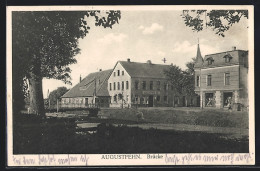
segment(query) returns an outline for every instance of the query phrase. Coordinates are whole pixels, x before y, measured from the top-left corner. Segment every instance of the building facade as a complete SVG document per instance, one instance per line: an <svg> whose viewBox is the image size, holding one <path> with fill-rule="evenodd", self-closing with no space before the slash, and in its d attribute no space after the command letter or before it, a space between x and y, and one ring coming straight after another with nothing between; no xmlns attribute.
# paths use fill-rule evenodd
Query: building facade
<svg viewBox="0 0 260 171"><path fill-rule="evenodd" d="M200 107L230 108L231 108L233 104L238 103L248 106L248 51L238 50L234 47L229 51L213 54L206 55L203 60L201 55L199 45L198 46L197 55L196 59L195 68L195 93L200 96Z"/></svg>
<svg viewBox="0 0 260 171"><path fill-rule="evenodd" d="M81 108L97 106L104 107L109 107L110 101L110 97L107 88L107 80L110 75L112 71L113 70L104 70L106 71L101 71L93 73L92 73L87 76L81 81L61 97L61 107L66 108Z"/></svg>
<svg viewBox="0 0 260 171"><path fill-rule="evenodd" d="M179 106L186 106L191 105L190 103L196 104L196 99L191 98L187 98L184 96L176 96L172 86L170 84L165 75L165 70L169 69L170 65L166 65L154 64L149 60L145 63L131 62L129 58L127 61L118 61L115 66L108 80L108 91L111 98L110 102L110 107L132 107L136 106L143 107Z"/></svg>

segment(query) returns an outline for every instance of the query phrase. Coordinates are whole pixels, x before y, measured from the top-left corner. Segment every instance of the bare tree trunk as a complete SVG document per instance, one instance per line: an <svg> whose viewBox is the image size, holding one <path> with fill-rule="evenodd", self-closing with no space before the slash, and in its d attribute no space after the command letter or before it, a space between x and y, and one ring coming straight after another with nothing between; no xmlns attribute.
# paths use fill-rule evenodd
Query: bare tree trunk
<svg viewBox="0 0 260 171"><path fill-rule="evenodd" d="M43 98L42 85L42 78L40 74L39 68L35 67L34 71L30 72L30 77L28 78L29 82L29 86L30 100L30 113L31 113L45 117L44 102Z"/></svg>

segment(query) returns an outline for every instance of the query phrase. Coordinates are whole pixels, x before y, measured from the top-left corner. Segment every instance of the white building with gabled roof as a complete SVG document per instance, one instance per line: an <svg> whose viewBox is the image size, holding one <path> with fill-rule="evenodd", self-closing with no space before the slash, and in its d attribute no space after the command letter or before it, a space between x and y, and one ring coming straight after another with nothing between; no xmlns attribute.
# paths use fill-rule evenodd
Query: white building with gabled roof
<svg viewBox="0 0 260 171"><path fill-rule="evenodd" d="M133 62L128 59L125 61L118 61L115 66L108 80L108 91L111 98L110 103L110 107L129 107L133 106L146 107L174 106L187 106L187 102L185 97L174 97L173 87L172 87L167 79L164 71L169 69L171 65L154 64L149 60L145 63Z"/></svg>

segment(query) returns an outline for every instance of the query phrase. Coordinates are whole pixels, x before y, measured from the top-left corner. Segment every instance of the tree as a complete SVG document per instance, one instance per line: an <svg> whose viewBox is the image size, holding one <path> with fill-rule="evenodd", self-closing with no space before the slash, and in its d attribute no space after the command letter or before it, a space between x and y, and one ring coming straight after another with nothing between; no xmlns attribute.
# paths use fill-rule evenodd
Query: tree
<svg viewBox="0 0 260 171"><path fill-rule="evenodd" d="M45 115L42 88L42 78L52 78L64 81L66 83L70 83L70 70L69 65L77 62L75 56L80 53L80 49L78 47L78 41L80 38L84 38L89 31L90 27L89 27L86 19L89 17L95 17L95 25L105 27L103 28L111 27L120 20L121 16L120 11L108 11L104 12L98 11L28 11L24 12L12 12L12 39L13 69L13 83L15 82L15 88L21 89L22 81L26 77L29 81L30 105L31 112L43 116ZM21 95L17 91L17 94L13 94L14 101L18 102Z"/></svg>
<svg viewBox="0 0 260 171"><path fill-rule="evenodd" d="M165 74L167 78L170 82L173 87L174 93L174 100L176 95L179 96L181 95L192 96L195 94L194 91L194 72L195 74L194 68L195 62L195 58L192 58L192 61L187 63L186 64L187 69L183 71L182 69L175 65L171 66L169 70L165 70Z"/></svg>
<svg viewBox="0 0 260 171"><path fill-rule="evenodd" d="M184 71L183 72L183 84L182 82L183 86L183 93L186 95L191 96L195 94L194 92L195 86L195 75L194 77L195 72L194 67L196 59L194 58L191 59L193 60L187 63L186 64L187 69Z"/></svg>
<svg viewBox="0 0 260 171"><path fill-rule="evenodd" d="M65 87L58 87L57 89L51 92L50 92L49 96L49 100L51 105L55 105L56 104L58 99L62 96L68 91L70 90Z"/></svg>
<svg viewBox="0 0 260 171"><path fill-rule="evenodd" d="M224 33L225 31L229 30L232 25L239 22L242 17L244 17L248 19L248 10L209 10L211 11L205 10L183 10L182 17L184 19L185 23L186 26L191 27L193 31L197 31L198 32L204 29L205 28L210 28L214 31L219 35L223 37L225 36Z"/></svg>
<svg viewBox="0 0 260 171"><path fill-rule="evenodd" d="M180 67L179 67L175 65L171 66L170 66L169 70L165 70L164 72L173 89L174 92L173 101L175 104L175 96L177 95L181 95L183 90L184 77L183 72Z"/></svg>

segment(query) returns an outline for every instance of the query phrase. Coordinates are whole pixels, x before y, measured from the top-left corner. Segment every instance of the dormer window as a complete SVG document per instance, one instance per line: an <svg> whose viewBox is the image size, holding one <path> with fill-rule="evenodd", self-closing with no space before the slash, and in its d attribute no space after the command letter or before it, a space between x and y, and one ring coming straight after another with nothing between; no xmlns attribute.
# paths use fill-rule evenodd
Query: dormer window
<svg viewBox="0 0 260 171"><path fill-rule="evenodd" d="M229 63L231 61L232 57L231 55L227 53L223 58L225 59L225 63Z"/></svg>
<svg viewBox="0 0 260 171"><path fill-rule="evenodd" d="M211 57L208 57L206 60L208 61L208 65L212 65L212 64L214 61L215 60Z"/></svg>

